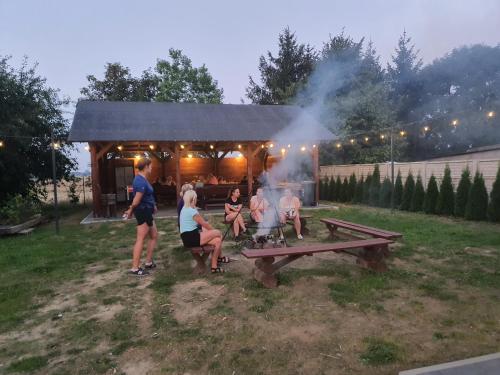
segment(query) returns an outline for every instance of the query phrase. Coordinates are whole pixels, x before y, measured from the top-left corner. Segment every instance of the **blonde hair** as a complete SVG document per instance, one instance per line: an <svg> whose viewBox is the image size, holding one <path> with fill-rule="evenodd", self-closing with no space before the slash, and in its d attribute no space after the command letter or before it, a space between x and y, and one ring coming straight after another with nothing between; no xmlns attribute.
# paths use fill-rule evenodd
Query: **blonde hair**
<svg viewBox="0 0 500 375"><path fill-rule="evenodd" d="M194 190L193 185L187 183L183 185L182 185L180 193L180 197L183 197L184 193L190 190Z"/></svg>
<svg viewBox="0 0 500 375"><path fill-rule="evenodd" d="M183 198L185 208L186 207L193 207L196 205L197 195L195 191L193 190L188 190L184 193Z"/></svg>

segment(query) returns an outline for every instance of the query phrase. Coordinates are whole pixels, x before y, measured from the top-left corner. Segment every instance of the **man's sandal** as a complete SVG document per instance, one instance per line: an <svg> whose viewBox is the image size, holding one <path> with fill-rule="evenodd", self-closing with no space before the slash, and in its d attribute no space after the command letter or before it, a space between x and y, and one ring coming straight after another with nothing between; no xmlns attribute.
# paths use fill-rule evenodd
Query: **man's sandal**
<svg viewBox="0 0 500 375"><path fill-rule="evenodd" d="M225 270L223 268L217 267L215 268L211 268L211 273L214 274L221 273L225 273Z"/></svg>
<svg viewBox="0 0 500 375"><path fill-rule="evenodd" d="M217 260L218 263L222 263L226 264L231 262L229 261L231 261L229 257L225 256L221 257L220 256Z"/></svg>

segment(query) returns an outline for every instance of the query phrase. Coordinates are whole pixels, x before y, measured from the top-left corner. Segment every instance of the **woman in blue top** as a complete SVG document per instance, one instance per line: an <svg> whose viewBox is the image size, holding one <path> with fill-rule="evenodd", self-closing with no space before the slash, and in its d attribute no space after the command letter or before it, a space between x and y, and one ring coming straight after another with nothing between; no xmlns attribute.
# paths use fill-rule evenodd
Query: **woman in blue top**
<svg viewBox="0 0 500 375"><path fill-rule="evenodd" d="M207 222L206 222L198 212L196 208L197 195L194 190L188 190L183 194L184 205L179 216L180 226L181 238L185 247L191 248L209 244L215 246L211 259L211 273L223 273L225 269L218 267L218 263L229 263L229 258L221 255L222 236L220 231L215 229ZM201 233L198 227L199 224L202 228Z"/></svg>
<svg viewBox="0 0 500 375"><path fill-rule="evenodd" d="M152 215L157 211L153 188L146 178L151 172L152 167L150 158L141 158L137 164L138 173L133 180L133 186L134 198L132 203L128 210L124 213L124 218L128 220L134 212L137 222L137 232L136 241L133 250L133 259L132 266L130 273L137 276L145 276L149 274L148 270L155 269L156 265L153 260L153 252L157 242L158 236L158 232ZM149 234L150 240L147 246L147 250L146 261L144 269L140 267L140 260L145 238Z"/></svg>

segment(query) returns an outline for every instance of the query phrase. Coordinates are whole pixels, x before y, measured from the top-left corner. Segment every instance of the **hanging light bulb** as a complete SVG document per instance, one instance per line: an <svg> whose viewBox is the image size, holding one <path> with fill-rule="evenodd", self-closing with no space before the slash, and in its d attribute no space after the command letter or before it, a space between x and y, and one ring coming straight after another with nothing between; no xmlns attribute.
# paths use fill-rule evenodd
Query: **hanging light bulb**
<svg viewBox="0 0 500 375"><path fill-rule="evenodd" d="M304 146L302 146L301 149L302 152L306 151L306 147Z"/></svg>
<svg viewBox="0 0 500 375"><path fill-rule="evenodd" d="M264 143L263 145L262 143L261 148L264 149L265 145L264 147Z"/></svg>
<svg viewBox="0 0 500 375"><path fill-rule="evenodd" d="M385 139L385 135L383 134L381 134L380 137L381 140L384 140Z"/></svg>
<svg viewBox="0 0 500 375"><path fill-rule="evenodd" d="M135 159L139 160L141 157L141 155L137 154L135 155Z"/></svg>
<svg viewBox="0 0 500 375"><path fill-rule="evenodd" d="M428 132L430 130L429 126L426 126L423 128L424 132Z"/></svg>
<svg viewBox="0 0 500 375"><path fill-rule="evenodd" d="M149 145L150 150L154 150L155 148L156 147L152 144Z"/></svg>
<svg viewBox="0 0 500 375"><path fill-rule="evenodd" d="M495 116L495 112L493 111L489 111L487 115L489 119L490 118L493 118Z"/></svg>
<svg viewBox="0 0 500 375"><path fill-rule="evenodd" d="M209 146L212 151L214 149L214 145L210 144L212 145Z"/></svg>
<svg viewBox="0 0 500 375"><path fill-rule="evenodd" d="M191 158L189 159L193 158L193 154L189 153L187 156L189 157L187 158Z"/></svg>
<svg viewBox="0 0 500 375"><path fill-rule="evenodd" d="M3 141L0 140L0 147L3 147L4 145ZM87 147L88 147L88 146L87 145Z"/></svg>
<svg viewBox="0 0 500 375"><path fill-rule="evenodd" d="M284 148L283 149L282 147L281 152L283 155L286 153L286 149Z"/></svg>
<svg viewBox="0 0 500 375"><path fill-rule="evenodd" d="M185 147L185 146L181 144L180 147L182 149L186 148Z"/></svg>
<svg viewBox="0 0 500 375"><path fill-rule="evenodd" d="M454 119L451 123L453 126L457 126L459 124L459 120L458 119Z"/></svg>
<svg viewBox="0 0 500 375"><path fill-rule="evenodd" d="M272 143L268 146L271 148L275 147L274 146L274 144Z"/></svg>
<svg viewBox="0 0 500 375"><path fill-rule="evenodd" d="M316 144L313 144L312 147L315 148L316 148Z"/></svg>
<svg viewBox="0 0 500 375"><path fill-rule="evenodd" d="M242 147L242 145L240 144L238 144L238 149L241 149Z"/></svg>
<svg viewBox="0 0 500 375"><path fill-rule="evenodd" d="M401 132L400 130L400 136L403 137L406 135L406 132L402 130Z"/></svg>
<svg viewBox="0 0 500 375"><path fill-rule="evenodd" d="M87 145L83 148L87 151L91 150L90 149L89 145Z"/></svg>
<svg viewBox="0 0 500 375"><path fill-rule="evenodd" d="M123 146L122 145L118 145L117 148L120 152L121 151L123 150Z"/></svg>
<svg viewBox="0 0 500 375"><path fill-rule="evenodd" d="M354 139L350 139L350 143L353 144L355 143L355 140Z"/></svg>
<svg viewBox="0 0 500 375"><path fill-rule="evenodd" d="M341 148L341 143L337 143L336 146L337 148Z"/></svg>
<svg viewBox="0 0 500 375"><path fill-rule="evenodd" d="M287 147L290 148L291 148L291 144L288 144Z"/></svg>
<svg viewBox="0 0 500 375"><path fill-rule="evenodd" d="M369 137L365 137L364 139L366 143L367 142L369 141Z"/></svg>

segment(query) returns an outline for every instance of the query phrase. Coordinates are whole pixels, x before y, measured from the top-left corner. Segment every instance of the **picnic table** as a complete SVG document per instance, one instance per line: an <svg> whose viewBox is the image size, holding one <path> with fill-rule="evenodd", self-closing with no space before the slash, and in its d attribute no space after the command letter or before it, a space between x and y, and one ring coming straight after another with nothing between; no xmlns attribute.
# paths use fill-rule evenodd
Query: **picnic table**
<svg viewBox="0 0 500 375"><path fill-rule="evenodd" d="M324 223L330 232L331 238L339 238L360 239L359 235L353 233L351 232L359 233L370 236L376 238L380 238L393 240L402 237L401 233L394 232L372 227L367 226L338 219L331 218L327 219L321 219L320 221ZM338 230L340 228L349 230L351 233L342 232Z"/></svg>

